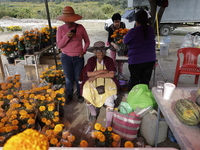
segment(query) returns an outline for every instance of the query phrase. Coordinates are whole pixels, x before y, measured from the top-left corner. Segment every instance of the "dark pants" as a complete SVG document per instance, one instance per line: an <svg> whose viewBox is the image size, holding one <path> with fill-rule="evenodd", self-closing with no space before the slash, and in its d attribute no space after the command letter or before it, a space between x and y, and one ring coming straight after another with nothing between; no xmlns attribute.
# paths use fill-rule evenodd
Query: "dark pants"
<svg viewBox="0 0 200 150"><path fill-rule="evenodd" d="M83 70L84 64L84 60L83 56L82 58L78 56L71 57L62 53L61 54L61 58L62 66L64 71L66 84L66 90L68 95L73 95L73 85L74 81L76 81L77 91L77 95L80 95L80 91L79 78L82 68Z"/></svg>
<svg viewBox="0 0 200 150"><path fill-rule="evenodd" d="M156 61L153 61L144 63L136 64L132 64L127 67L129 67L130 75L130 82L129 89L133 89L131 88L138 84L147 84L149 87L149 82L151 78L152 72L155 62Z"/></svg>

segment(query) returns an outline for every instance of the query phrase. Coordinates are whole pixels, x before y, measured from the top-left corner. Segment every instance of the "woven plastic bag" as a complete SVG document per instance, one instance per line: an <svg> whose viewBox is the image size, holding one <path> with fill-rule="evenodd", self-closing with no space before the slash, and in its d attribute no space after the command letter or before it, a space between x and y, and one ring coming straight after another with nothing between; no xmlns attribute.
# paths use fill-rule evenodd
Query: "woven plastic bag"
<svg viewBox="0 0 200 150"><path fill-rule="evenodd" d="M140 127L141 120L140 116L137 115L132 112L132 115L129 115L127 111L126 114L123 114L118 111L114 110L113 119L112 124L113 132L119 135L123 138L127 140L134 140L137 136L138 131ZM119 105L119 110L122 106L123 107L125 111L126 109L123 105Z"/></svg>
<svg viewBox="0 0 200 150"><path fill-rule="evenodd" d="M127 101L129 105L130 105L133 110L135 110L137 108L145 108L149 106L153 107L157 106L157 104L151 91L146 84L137 84L139 85L135 85L128 94Z"/></svg>

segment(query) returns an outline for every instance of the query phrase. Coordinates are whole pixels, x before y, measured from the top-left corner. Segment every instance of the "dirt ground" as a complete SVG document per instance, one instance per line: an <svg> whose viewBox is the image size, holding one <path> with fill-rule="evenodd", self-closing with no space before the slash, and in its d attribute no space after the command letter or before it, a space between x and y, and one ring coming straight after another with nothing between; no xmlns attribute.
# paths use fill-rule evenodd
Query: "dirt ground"
<svg viewBox="0 0 200 150"><path fill-rule="evenodd" d="M163 75L167 80L169 82L173 82L177 58L176 54L178 49L179 49L185 35L189 32L193 32L200 31L200 27L181 27L183 28L178 28L170 34L171 41L169 49L169 55L164 57L159 55L159 51L156 52L159 63L161 65L156 67L156 74L155 79L156 81L160 80L164 80ZM74 135L81 137L85 136L85 138L89 138L89 134L91 130L90 126L88 126L87 115L86 109L84 104L79 104L75 99L71 104L64 107L65 111L65 118L71 127L69 129ZM101 40L105 42L107 41L107 33L104 29L104 24L105 20L81 20L77 22L83 25L86 29L88 33L91 43L91 47L95 41ZM23 31L29 30L32 28L40 28L48 24L47 20L29 19L21 19L5 18L0 20L0 27L4 27L14 25L18 25L23 27ZM184 87L189 86L191 87L198 86L194 84L194 76L190 75L182 75L179 80L178 85ZM20 73L24 81L26 77L23 65L20 64L16 66L12 65L8 65L9 72L12 76L16 73ZM9 32L5 31L6 32L0 32L0 41L5 41L9 40L16 34L22 34L22 31L13 32ZM171 147L180 148L176 143L172 142L168 139L157 146L162 147ZM101 111L100 116L97 121L101 123L105 123L105 108L102 108ZM128 64L124 62L124 74L129 78ZM58 26L62 24L62 22L56 21L52 21L52 26ZM94 54L87 52L85 57L85 61ZM119 98L123 98L126 92L121 92ZM3 57L2 58L3 64L7 64L7 60ZM151 80L150 85L152 88L153 84ZM109 49L107 53L109 56ZM162 38L164 37L159 37Z"/></svg>

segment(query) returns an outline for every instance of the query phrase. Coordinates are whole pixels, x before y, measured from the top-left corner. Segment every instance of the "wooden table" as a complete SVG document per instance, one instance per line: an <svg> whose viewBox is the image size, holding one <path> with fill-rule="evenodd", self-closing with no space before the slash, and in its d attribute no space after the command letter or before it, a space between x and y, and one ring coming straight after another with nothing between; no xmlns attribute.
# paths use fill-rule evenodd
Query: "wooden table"
<svg viewBox="0 0 200 150"><path fill-rule="evenodd" d="M23 60L19 59L19 58L15 60L15 63L13 64L4 64L4 65L7 75L9 75L8 66L6 65L16 65L20 62L24 62L24 64L22 65L27 66L33 66L35 68L36 76L36 77L39 83L40 78L39 77L39 73L38 69L39 71L38 67L40 63L39 64L39 59L41 55L47 51L51 50L53 47L54 46L50 45L46 47L41 49L40 51L36 52L35 52L32 54L25 54L24 57L25 59ZM32 57L34 62L35 63L28 63L28 58L31 57ZM1 60L0 61L0 67L3 68ZM3 71L2 68L0 71ZM2 74L4 75L4 71Z"/></svg>
<svg viewBox="0 0 200 150"><path fill-rule="evenodd" d="M167 80L166 75L165 75L161 66L158 59L157 58L154 66L153 69L153 87L155 84L155 79L156 67L158 66L160 70L164 81L167 82ZM118 53L116 53L116 62L128 63L128 57L124 56L118 56ZM119 80L119 64L117 70L117 76Z"/></svg>
<svg viewBox="0 0 200 150"><path fill-rule="evenodd" d="M128 57L124 56L118 56L118 54L116 51L116 62L119 63L128 63ZM116 68L117 70L117 78L119 81L119 69L121 68L118 68L121 66L117 65L119 67Z"/></svg>
<svg viewBox="0 0 200 150"><path fill-rule="evenodd" d="M157 146L157 138L159 126L159 117L160 111L161 111L164 117L176 139L178 143L181 148L181 150L200 150L200 124L199 124L195 126L190 126L186 125L179 121L179 120L176 116L174 111L174 107L176 103L177 100L185 98L195 101L196 97L197 87L177 87L174 91L170 100L167 100L163 99L162 94L156 91L156 87L152 87L152 92L156 100L159 107L158 112L157 126L156 129L157 129L155 142L155 146Z"/></svg>

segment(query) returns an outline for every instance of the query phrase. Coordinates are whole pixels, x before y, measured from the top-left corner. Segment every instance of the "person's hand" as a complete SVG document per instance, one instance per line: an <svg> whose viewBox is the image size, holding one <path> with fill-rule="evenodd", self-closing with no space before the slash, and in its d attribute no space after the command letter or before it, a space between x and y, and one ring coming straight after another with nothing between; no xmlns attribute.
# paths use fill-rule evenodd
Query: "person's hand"
<svg viewBox="0 0 200 150"><path fill-rule="evenodd" d="M103 71L102 69L102 74L108 73L109 71L105 69Z"/></svg>
<svg viewBox="0 0 200 150"><path fill-rule="evenodd" d="M81 52L78 56L82 58L83 57L85 53L83 52Z"/></svg>
<svg viewBox="0 0 200 150"><path fill-rule="evenodd" d="M120 47L116 44L114 43L112 44L115 49L118 50L119 48Z"/></svg>
<svg viewBox="0 0 200 150"><path fill-rule="evenodd" d="M66 36L69 38L72 38L75 34L75 33L68 31L70 32L67 32Z"/></svg>
<svg viewBox="0 0 200 150"><path fill-rule="evenodd" d="M89 82L93 82L95 79L95 77L91 77L88 79Z"/></svg>

